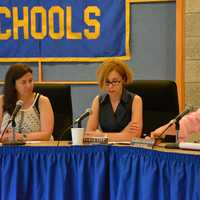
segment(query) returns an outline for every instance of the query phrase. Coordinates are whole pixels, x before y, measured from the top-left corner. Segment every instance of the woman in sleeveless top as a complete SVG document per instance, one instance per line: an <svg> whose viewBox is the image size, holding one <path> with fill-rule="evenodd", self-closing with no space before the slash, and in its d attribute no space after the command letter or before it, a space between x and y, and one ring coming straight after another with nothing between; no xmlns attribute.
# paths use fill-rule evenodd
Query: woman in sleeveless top
<svg viewBox="0 0 200 200"><path fill-rule="evenodd" d="M89 117L86 130L86 134L89 136L107 136L110 141L130 141L134 137L141 137L142 125L142 99L137 95L129 92L125 89L125 85L132 81L132 72L125 63L119 60L108 60L101 65L97 72L97 76L100 88L105 93L94 98L92 105L92 112Z"/></svg>
<svg viewBox="0 0 200 200"><path fill-rule="evenodd" d="M16 140L50 140L52 133L54 124L54 120L53 111L49 99L43 95L37 94L33 92L33 86L34 88L32 70L28 66L24 64L13 64L9 69L7 73L5 78L4 89L3 95L0 96L0 118L1 134L6 127L15 108L17 102L20 100L23 102L22 107L17 114L15 118L15 133ZM8 141L12 136L11 123L7 128L3 137L0 135L2 141Z"/></svg>

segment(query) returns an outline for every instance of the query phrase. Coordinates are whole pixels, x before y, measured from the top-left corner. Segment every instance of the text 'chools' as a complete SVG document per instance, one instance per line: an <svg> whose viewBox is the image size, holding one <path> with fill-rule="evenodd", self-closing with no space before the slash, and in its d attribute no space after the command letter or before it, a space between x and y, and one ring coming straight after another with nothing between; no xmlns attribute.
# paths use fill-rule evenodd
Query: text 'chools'
<svg viewBox="0 0 200 200"><path fill-rule="evenodd" d="M33 1L27 0L22 1L12 0L10 1L4 1L0 3L0 61L17 58L20 58L26 60L35 61L40 58L40 60L48 61L61 61L58 59L62 57L62 61L73 60L73 58L79 58L80 60L86 61L108 57L121 57L128 58L129 54L129 43L128 39L129 31L129 4L124 0L108 0L96 1L88 0L84 1L80 0L75 1L71 0L46 1L46 0Z"/></svg>

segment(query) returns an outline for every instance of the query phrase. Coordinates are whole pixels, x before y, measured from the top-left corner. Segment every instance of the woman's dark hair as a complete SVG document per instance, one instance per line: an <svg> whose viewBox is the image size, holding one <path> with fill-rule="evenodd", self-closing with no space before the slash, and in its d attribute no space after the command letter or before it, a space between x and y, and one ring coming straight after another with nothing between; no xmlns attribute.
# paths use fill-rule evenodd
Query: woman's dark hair
<svg viewBox="0 0 200 200"><path fill-rule="evenodd" d="M8 112L10 114L12 113L15 107L17 100L17 92L15 87L16 81L17 80L23 76L27 73L32 73L32 69L28 67L28 65L20 63L15 64L11 65L7 72L5 78L3 94L4 92L4 103L3 110Z"/></svg>

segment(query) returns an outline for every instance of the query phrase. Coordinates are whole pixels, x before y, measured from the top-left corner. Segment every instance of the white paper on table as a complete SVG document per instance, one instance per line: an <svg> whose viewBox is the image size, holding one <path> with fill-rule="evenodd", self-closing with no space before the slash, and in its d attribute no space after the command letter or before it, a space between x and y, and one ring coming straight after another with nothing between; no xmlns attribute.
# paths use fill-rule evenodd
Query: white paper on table
<svg viewBox="0 0 200 200"><path fill-rule="evenodd" d="M180 142L179 144L179 148L184 149L199 150L200 150L200 143L196 143L184 142Z"/></svg>

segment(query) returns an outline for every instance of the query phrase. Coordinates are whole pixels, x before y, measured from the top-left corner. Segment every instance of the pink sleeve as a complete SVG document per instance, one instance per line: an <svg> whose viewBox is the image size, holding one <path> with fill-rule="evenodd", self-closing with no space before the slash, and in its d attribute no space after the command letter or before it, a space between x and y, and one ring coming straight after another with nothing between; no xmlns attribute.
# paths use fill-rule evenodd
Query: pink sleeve
<svg viewBox="0 0 200 200"><path fill-rule="evenodd" d="M188 136L194 133L199 132L200 132L200 109L197 110L197 111L190 113L182 118L180 121L180 125L179 140L180 142L184 142Z"/></svg>

